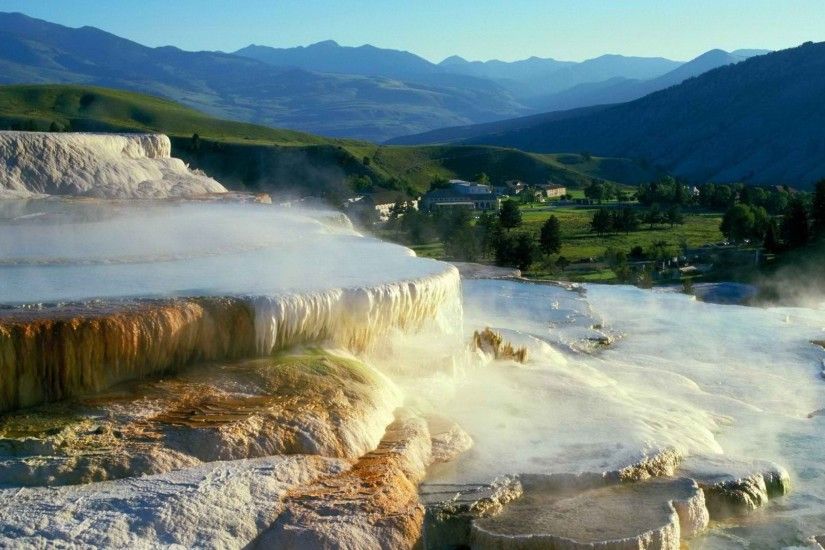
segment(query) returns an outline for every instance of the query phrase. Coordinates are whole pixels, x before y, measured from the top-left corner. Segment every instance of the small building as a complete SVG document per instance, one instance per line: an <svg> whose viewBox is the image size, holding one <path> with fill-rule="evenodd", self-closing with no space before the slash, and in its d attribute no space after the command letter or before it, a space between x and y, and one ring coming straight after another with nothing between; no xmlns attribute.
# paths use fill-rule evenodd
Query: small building
<svg viewBox="0 0 825 550"><path fill-rule="evenodd" d="M418 209L418 199L412 199L400 192L392 191L381 191L356 197L348 200L345 207L357 211L361 211L371 209L375 211L379 221L387 221L394 206L398 203L405 203L414 209Z"/></svg>
<svg viewBox="0 0 825 550"><path fill-rule="evenodd" d="M546 198L559 198L564 196L567 194L567 190L565 186L559 184L551 183L546 184L537 186L538 189L543 193Z"/></svg>
<svg viewBox="0 0 825 550"><path fill-rule="evenodd" d="M519 194L527 188L526 184L518 180L509 180L502 185L493 187L493 192L498 196L514 196Z"/></svg>
<svg viewBox="0 0 825 550"><path fill-rule="evenodd" d="M487 185L482 187L488 187L488 192L485 193L476 191L468 192L462 189L456 189L452 187L443 189L436 189L425 194L421 200L421 209L424 211L431 211L438 208L449 207L464 207L472 210L483 211L499 210L501 201L490 189Z"/></svg>
<svg viewBox="0 0 825 550"><path fill-rule="evenodd" d="M457 193L465 195L489 194L493 193L492 186L475 182L470 182L457 179L449 180L450 188Z"/></svg>

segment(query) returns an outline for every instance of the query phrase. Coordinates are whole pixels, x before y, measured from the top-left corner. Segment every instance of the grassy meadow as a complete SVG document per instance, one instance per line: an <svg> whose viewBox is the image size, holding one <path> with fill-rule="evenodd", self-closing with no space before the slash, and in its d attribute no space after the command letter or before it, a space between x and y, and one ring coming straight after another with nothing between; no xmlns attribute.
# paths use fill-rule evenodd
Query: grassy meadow
<svg viewBox="0 0 825 550"><path fill-rule="evenodd" d="M589 226L597 207L551 207L543 205L521 207L523 224L518 230L533 233L537 239L542 224L553 214L560 222L562 246L560 254L572 263L565 271L564 278L575 281L610 282L616 280L613 271L601 261L606 249L612 248L629 252L636 245L646 250L661 241L678 248L684 246L695 247L720 241L724 238L719 228L722 219L721 213L685 212L684 224L672 227L660 224L651 229L645 223L636 231L628 233L611 233L598 236ZM421 256L445 259L443 246L440 241L411 247ZM549 275L538 260L526 275L533 277L541 277Z"/></svg>

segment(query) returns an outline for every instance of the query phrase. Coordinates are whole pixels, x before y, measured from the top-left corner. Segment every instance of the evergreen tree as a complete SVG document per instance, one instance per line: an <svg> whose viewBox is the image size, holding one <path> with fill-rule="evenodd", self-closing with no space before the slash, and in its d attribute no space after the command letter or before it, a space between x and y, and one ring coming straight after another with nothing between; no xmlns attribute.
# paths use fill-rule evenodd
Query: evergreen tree
<svg viewBox="0 0 825 550"><path fill-rule="evenodd" d="M445 241L444 246L445 252L448 257L458 260L467 261L475 261L479 259L480 253L480 247L474 229L470 223L467 222L455 228Z"/></svg>
<svg viewBox="0 0 825 550"><path fill-rule="evenodd" d="M494 255L498 241L501 237L502 231L497 217L490 212L485 212L480 215L476 225L482 255Z"/></svg>
<svg viewBox="0 0 825 550"><path fill-rule="evenodd" d="M501 227L509 230L510 229L518 227L522 224L522 216L517 203L512 200L503 201L499 214L499 220Z"/></svg>
<svg viewBox="0 0 825 550"><path fill-rule="evenodd" d="M813 233L816 238L821 238L825 237L825 180L821 180L816 184L812 202L811 215L813 223Z"/></svg>
<svg viewBox="0 0 825 550"><path fill-rule="evenodd" d="M661 212L657 204L653 204L648 210L645 214L643 221L649 225L650 229L653 229L654 226L664 221L664 217Z"/></svg>
<svg viewBox="0 0 825 550"><path fill-rule="evenodd" d="M639 225L639 219L633 208L626 207L618 211L614 211L612 217L612 226L615 231L623 231L626 233L637 230Z"/></svg>
<svg viewBox="0 0 825 550"><path fill-rule="evenodd" d="M610 213L605 208L599 208L594 214L591 224L592 230L601 235L610 231L612 227L612 221Z"/></svg>
<svg viewBox="0 0 825 550"><path fill-rule="evenodd" d="M778 229L774 220L770 220L767 225L763 242L763 246L768 252L775 253L780 250L780 245L778 241Z"/></svg>
<svg viewBox="0 0 825 550"><path fill-rule="evenodd" d="M685 189L683 185L679 183L676 183L674 189L674 196L673 198L674 204L679 205L683 204L687 202Z"/></svg>
<svg viewBox="0 0 825 550"><path fill-rule="evenodd" d="M542 251L548 254L554 254L559 252L561 248L561 239L560 224L558 220L555 216L551 215L543 224L540 231L540 238L539 240Z"/></svg>
<svg viewBox="0 0 825 550"><path fill-rule="evenodd" d="M524 271L528 269L534 260L536 252L536 244L533 237L529 234L522 232L504 235L497 244L496 251L496 263L503 266L516 267Z"/></svg>
<svg viewBox="0 0 825 550"><path fill-rule="evenodd" d="M665 215L665 219L669 224L672 229L676 224L680 225L684 224L684 216L676 205L672 205L668 210Z"/></svg>
<svg viewBox="0 0 825 550"><path fill-rule="evenodd" d="M799 198L795 198L791 202L784 216L782 224L782 235L786 246L791 249L801 247L807 244L810 239L809 220L807 210L803 201Z"/></svg>

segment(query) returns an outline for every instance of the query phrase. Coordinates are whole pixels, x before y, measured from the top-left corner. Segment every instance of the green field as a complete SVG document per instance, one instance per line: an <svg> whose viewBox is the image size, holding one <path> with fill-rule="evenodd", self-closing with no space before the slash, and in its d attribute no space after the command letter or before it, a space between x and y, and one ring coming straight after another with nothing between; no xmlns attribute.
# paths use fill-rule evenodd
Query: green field
<svg viewBox="0 0 825 550"><path fill-rule="evenodd" d="M639 246L646 249L656 242L665 241L677 246L684 243L692 247L720 241L723 237L719 229L721 214L712 213L686 214L684 225L677 225L672 228L667 225L658 225L652 230L643 224L638 231L627 233L615 233L600 236L590 230L590 223L596 208L559 207L561 208L523 208L523 229L538 234L541 226L550 215L554 215L560 220L562 235L562 249L560 254L573 261L600 257L609 246L629 252L632 247Z"/></svg>
<svg viewBox="0 0 825 550"><path fill-rule="evenodd" d="M495 184L515 178L534 185L551 181L579 190L594 178L625 183L651 179L654 173L627 159L584 158L579 155L538 155L505 148L478 146L381 146L361 141L326 138L301 132L217 119L166 99L113 89L76 85L0 85L0 128L47 130L51 128L104 132L147 131L167 133L172 139L174 155L215 177L231 188L317 194L337 197L353 193L348 184L353 177L369 176L377 188L401 189L416 194L424 192L434 177L470 179L480 172L486 172ZM194 148L190 138L196 133L201 137L200 147Z"/></svg>
<svg viewBox="0 0 825 550"><path fill-rule="evenodd" d="M602 260L605 250L612 248L629 253L634 246L641 246L643 250L648 250L655 243L663 241L678 249L683 246L698 247L704 244L718 242L724 238L719 229L721 213L686 213L684 225L677 225L672 228L668 225L658 225L652 230L645 224L636 232L598 235L590 230L590 223L597 207L568 207L526 206L522 208L523 224L518 230L534 233L537 239L541 226L550 215L556 216L560 222L562 237L562 247L560 255L572 262L561 277L569 280L585 282L615 282L615 274ZM445 259L443 244L439 242L411 246L419 256ZM530 277L543 277L551 275L543 270L540 259L526 275ZM553 277L557 278L561 275L554 272Z"/></svg>

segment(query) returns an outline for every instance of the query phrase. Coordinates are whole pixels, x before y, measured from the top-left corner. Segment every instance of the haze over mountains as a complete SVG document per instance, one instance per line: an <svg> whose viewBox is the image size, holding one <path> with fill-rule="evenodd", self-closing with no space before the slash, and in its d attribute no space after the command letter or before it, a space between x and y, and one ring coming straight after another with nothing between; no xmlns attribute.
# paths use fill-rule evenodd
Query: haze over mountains
<svg viewBox="0 0 825 550"><path fill-rule="evenodd" d="M400 143L453 142L503 146L536 152L586 151L596 155L644 159L675 174L696 181L741 181L749 183L785 183L808 186L825 175L825 43L808 43L798 47L752 58L743 62L715 69L671 87L625 104L529 117L476 126L448 129L396 140Z"/></svg>
<svg viewBox="0 0 825 550"><path fill-rule="evenodd" d="M17 14L0 14L0 83L83 83L120 88L165 96L216 116L338 137L351 137L378 141L439 128L493 121L576 106L610 103L635 98L720 64L732 63L756 52L714 56L686 64L660 58L639 58L608 55L579 63L534 58L516 62L468 62L452 56L437 65L408 52L366 46L344 47L329 41L305 47L279 49L253 45L232 54L217 52L188 52L172 47L150 48L92 27L74 29Z"/></svg>

